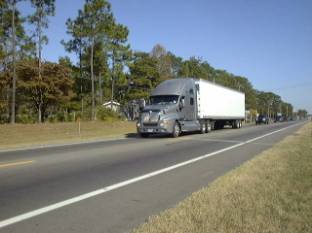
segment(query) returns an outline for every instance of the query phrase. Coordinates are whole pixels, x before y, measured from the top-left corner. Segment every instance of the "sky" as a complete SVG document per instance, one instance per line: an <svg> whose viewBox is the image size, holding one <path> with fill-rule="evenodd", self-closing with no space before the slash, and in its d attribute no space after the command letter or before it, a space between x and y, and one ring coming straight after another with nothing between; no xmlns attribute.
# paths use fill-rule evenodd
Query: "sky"
<svg viewBox="0 0 312 233"><path fill-rule="evenodd" d="M112 10L117 21L127 26L130 32L129 42L133 50L149 52L155 44L159 43L176 55L186 59L192 56L200 57L214 67L225 70L236 75L247 77L258 91L271 91L281 96L283 100L293 104L295 109L304 108L310 113L312 112L312 0L306 0L295 1L291 0L195 0L191 1L181 0L111 0ZM60 56L69 56L72 60L76 60L75 55L66 53L60 42L63 39L68 40L65 23L68 18L75 18L79 9L83 8L84 0L56 0L56 13L54 17L50 17L49 27L45 32L49 39L49 43L43 48L43 58L50 61L57 61ZM19 3L18 7L24 16L33 11L28 1Z"/></svg>

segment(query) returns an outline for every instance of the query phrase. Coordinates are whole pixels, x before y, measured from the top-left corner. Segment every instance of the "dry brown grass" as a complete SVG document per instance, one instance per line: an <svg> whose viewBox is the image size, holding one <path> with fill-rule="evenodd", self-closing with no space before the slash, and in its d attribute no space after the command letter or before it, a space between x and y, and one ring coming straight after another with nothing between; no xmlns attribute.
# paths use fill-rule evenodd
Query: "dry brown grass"
<svg viewBox="0 0 312 233"><path fill-rule="evenodd" d="M81 130L79 135L79 127L78 123L56 123L34 124L0 125L0 149L5 149L19 147L47 144L74 142L84 141L85 140L102 139L114 137L123 136L129 133L135 133L135 122L129 122L120 121L112 122L100 122L96 121L94 122L81 122Z"/></svg>
<svg viewBox="0 0 312 233"><path fill-rule="evenodd" d="M167 210L157 216L150 217L149 221L134 231L136 233L165 233L169 232L182 233L230 232L253 233L263 232L278 233L312 232L312 123L308 123L295 134L288 137L268 150L217 180L207 187L195 193L172 209Z"/></svg>

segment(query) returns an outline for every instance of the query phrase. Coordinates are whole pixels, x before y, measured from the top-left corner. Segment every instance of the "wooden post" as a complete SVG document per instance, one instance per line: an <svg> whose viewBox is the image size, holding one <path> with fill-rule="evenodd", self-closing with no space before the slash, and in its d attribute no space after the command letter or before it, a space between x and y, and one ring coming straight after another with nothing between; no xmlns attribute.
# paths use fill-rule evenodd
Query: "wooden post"
<svg viewBox="0 0 312 233"><path fill-rule="evenodd" d="M78 124L78 128L79 138L81 135L81 124L80 117L77 117Z"/></svg>

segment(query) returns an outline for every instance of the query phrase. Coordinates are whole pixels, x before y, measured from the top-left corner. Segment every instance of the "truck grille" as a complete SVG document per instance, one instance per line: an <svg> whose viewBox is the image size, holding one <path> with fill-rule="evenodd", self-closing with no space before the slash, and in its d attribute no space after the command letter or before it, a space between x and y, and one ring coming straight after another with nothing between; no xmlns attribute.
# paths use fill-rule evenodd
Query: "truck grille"
<svg viewBox="0 0 312 233"><path fill-rule="evenodd" d="M143 123L143 126L150 127L157 127L158 125L158 123L154 123L153 122L149 123Z"/></svg>
<svg viewBox="0 0 312 233"><path fill-rule="evenodd" d="M150 110L152 111L146 112L148 111L142 112L142 120L143 124L156 124L156 127L159 120L159 111L154 111Z"/></svg>

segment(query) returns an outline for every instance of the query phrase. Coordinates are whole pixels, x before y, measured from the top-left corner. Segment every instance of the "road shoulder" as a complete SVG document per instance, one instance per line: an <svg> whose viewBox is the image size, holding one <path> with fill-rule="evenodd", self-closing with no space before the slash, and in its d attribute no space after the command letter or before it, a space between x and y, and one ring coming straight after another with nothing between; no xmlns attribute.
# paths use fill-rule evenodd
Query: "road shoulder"
<svg viewBox="0 0 312 233"><path fill-rule="evenodd" d="M173 208L165 211L160 214L149 218L149 221L134 231L135 233L170 232L272 232L311 232L312 202L310 179L312 175L312 123L308 123L298 131L246 163L214 181L208 187L196 192Z"/></svg>

